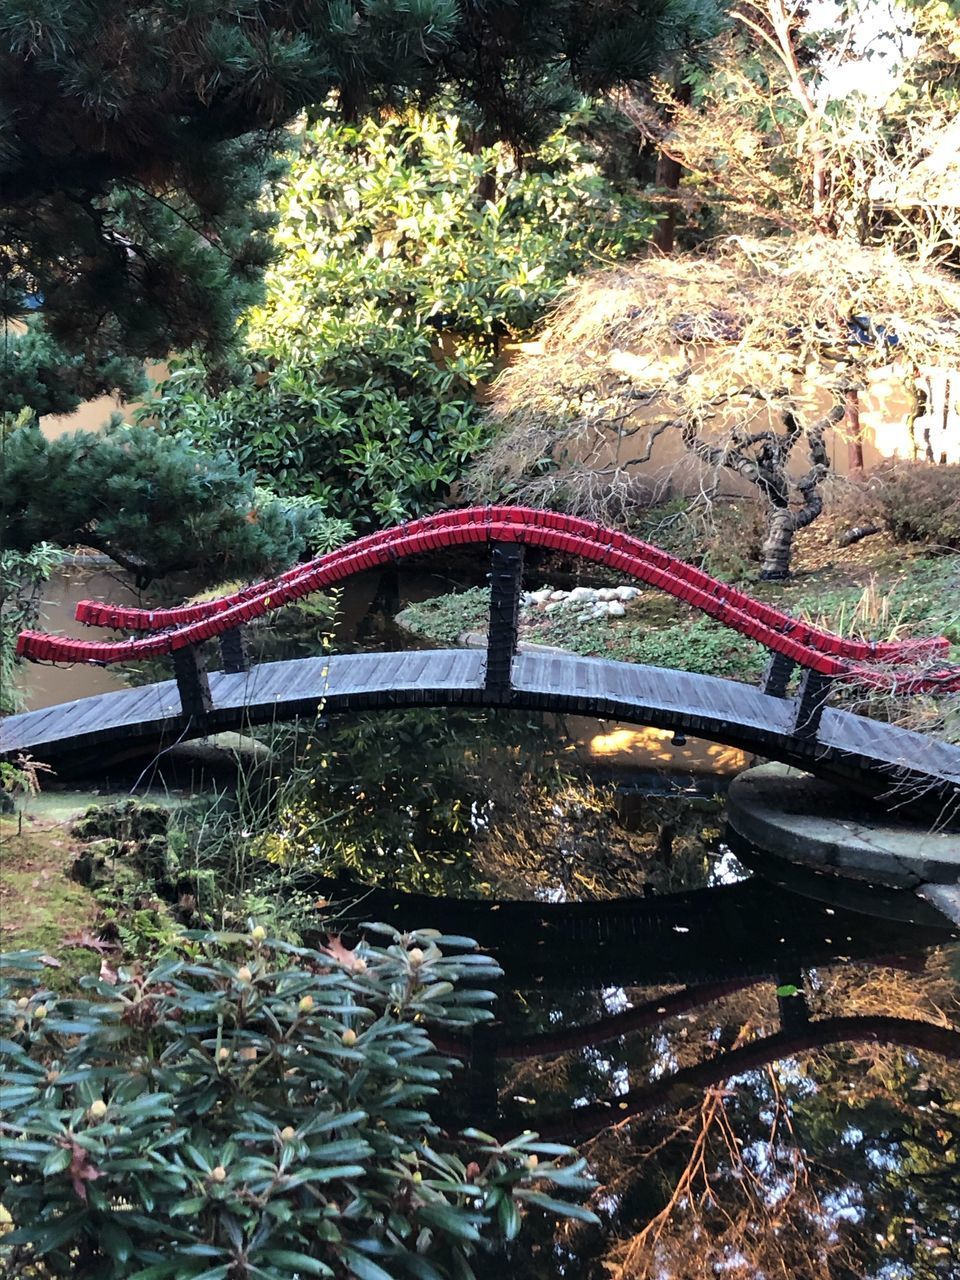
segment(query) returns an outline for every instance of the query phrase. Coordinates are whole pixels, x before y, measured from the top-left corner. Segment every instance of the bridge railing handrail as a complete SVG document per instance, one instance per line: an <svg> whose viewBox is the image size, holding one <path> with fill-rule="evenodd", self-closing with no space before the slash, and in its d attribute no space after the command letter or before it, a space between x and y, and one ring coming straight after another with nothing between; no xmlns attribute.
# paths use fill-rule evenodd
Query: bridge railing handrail
<svg viewBox="0 0 960 1280"><path fill-rule="evenodd" d="M76 607L76 619L86 625L142 632L159 631L200 621L276 591L274 608L284 604L283 589L345 557L426 533L474 527L479 530L510 523L529 529L553 529L600 542L615 550L632 551L654 567L664 569L682 583L688 583L737 606L759 620L817 650L856 661L904 664L946 653L950 643L944 636L875 642L840 636L789 614L632 535L565 514L523 507L492 506L460 509L425 517L369 535L278 575L221 597L195 604L152 610L109 605L96 601L80 601Z"/></svg>
<svg viewBox="0 0 960 1280"><path fill-rule="evenodd" d="M239 593L212 603L203 616L173 629L140 639L114 642L83 641L27 631L18 638L17 653L34 661L84 662L106 664L173 653L223 634L314 591L334 585L351 576L405 557L449 546L480 542L519 542L542 546L603 564L671 594L792 662L824 677L844 679L904 694L960 688L960 668L939 672L903 673L872 669L847 656L837 656L837 648L869 653L869 659L890 661L890 657L868 642L852 642L791 618L638 539L568 516L510 508L484 508L482 521L469 509L423 520L364 539L253 588L258 594Z"/></svg>

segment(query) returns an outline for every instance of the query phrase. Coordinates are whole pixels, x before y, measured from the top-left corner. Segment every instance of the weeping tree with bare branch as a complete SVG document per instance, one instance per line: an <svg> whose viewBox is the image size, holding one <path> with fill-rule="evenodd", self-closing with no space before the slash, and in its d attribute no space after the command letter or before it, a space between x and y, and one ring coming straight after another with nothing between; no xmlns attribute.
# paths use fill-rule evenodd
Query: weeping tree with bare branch
<svg viewBox="0 0 960 1280"><path fill-rule="evenodd" d="M492 408L503 430L472 471L472 492L564 506L595 517L630 523L640 502L657 498L675 478L707 509L727 476L752 486L765 513L761 576L780 579L789 573L794 536L821 515L834 441L846 441L852 468L862 468L861 395L873 373L895 374L920 413L916 375L922 368L956 366L960 353L958 280L935 265L956 248L940 186L927 202L934 224L903 215L893 227L876 194L899 171L913 172L941 133L955 101L952 79L922 93L929 66L946 67L940 21L931 36L915 14L931 8L921 0L899 12L905 29L922 38L897 90L882 104L862 96L831 97L831 71L858 57L856 15L846 6L837 30L814 32L800 0L742 0L729 27L711 46L709 71L690 75L686 94L664 84L617 97L643 139L671 161L681 177L659 198L686 218L685 235L714 236L704 249L670 257L651 256L631 269L599 274L579 284L560 308L538 351L524 356L501 380Z"/></svg>
<svg viewBox="0 0 960 1280"><path fill-rule="evenodd" d="M960 283L938 268L905 260L887 248L869 248L814 234L806 237L730 238L707 253L649 258L628 268L596 274L575 286L536 349L524 355L501 377L491 406L502 430L474 468L469 487L479 498L507 494L534 505L561 506L587 516L629 524L654 491L678 482L705 504L717 497L724 475L752 485L766 514L761 576L780 579L789 573L794 536L821 514L832 437L842 432L848 404L874 371L899 371L906 386L917 367L960 360Z"/></svg>

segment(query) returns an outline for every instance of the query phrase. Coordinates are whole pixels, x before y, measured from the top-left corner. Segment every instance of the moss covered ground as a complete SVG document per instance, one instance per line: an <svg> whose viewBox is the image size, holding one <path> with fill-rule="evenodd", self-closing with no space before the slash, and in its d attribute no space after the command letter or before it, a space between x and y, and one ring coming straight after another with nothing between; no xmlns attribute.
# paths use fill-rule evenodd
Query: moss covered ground
<svg viewBox="0 0 960 1280"><path fill-rule="evenodd" d="M67 825L55 820L25 817L21 824L16 815L0 818L0 950L7 952L23 950L39 951L50 957L48 984L61 991L74 986L80 975L97 971L99 961L95 952L84 946L70 946L70 941L94 930L100 907L93 893L70 877L77 842L70 837Z"/></svg>

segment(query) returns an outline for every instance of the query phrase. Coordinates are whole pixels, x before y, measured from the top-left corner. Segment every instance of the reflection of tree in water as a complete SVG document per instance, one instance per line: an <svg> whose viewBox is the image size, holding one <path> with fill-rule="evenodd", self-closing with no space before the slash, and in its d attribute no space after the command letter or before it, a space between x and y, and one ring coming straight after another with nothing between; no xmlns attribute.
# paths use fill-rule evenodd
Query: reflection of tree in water
<svg viewBox="0 0 960 1280"><path fill-rule="evenodd" d="M426 709L335 719L313 736L291 735L282 771L286 773L277 833L269 838L268 851L287 860L304 861L326 875L344 869L360 879L410 891L522 898L595 899L641 894L646 889L706 883L710 864L699 836L704 819L683 802L668 798L653 800L629 829L619 820L613 787L594 784L566 737L542 717L519 713Z"/></svg>
<svg viewBox="0 0 960 1280"><path fill-rule="evenodd" d="M884 1035L883 1018L956 1027L960 1003L939 952L932 952L925 970L837 961L845 944L858 956L890 946L891 926L867 932L866 947L849 915L779 895L769 920L728 922L745 935L724 953L725 990L704 986L703 999L632 1032L499 1065L499 1123L566 1137L556 1118L600 1113L582 1146L602 1184L591 1200L602 1226L529 1224L522 1242L477 1274L545 1280L956 1280L960 1275L960 1225L956 1189L960 1156L960 1065L915 1046L880 1043L835 1041L850 1017ZM525 898L596 899L686 889L709 883L712 869L703 829L717 818L679 799L647 801L632 824L618 820L614 792L593 783L564 739L537 716L458 709L339 719L291 752L274 851L330 875L345 869L360 879L414 892ZM524 990L519 972L499 1000L500 1027L466 1053L472 1066L461 1101L486 1123L497 1104L490 1087L496 1036L522 1038L608 1018L622 1008L670 1008L670 988ZM782 971L779 931L790 935L789 964L804 968L811 1023L792 1043L781 1026L774 981L756 975ZM754 935L766 938L771 968L759 966L749 947ZM691 954L693 981L707 981L710 956ZM750 980L729 990L742 949ZM693 916L675 929L694 938ZM925 946L906 930L904 949ZM674 1092L658 1083L678 1075ZM839 944L825 961L822 943Z"/></svg>
<svg viewBox="0 0 960 1280"><path fill-rule="evenodd" d="M827 1044L734 1074L725 1074L724 1056L776 1032L772 984L738 992L683 1018L666 1021L653 1032L540 1063L523 1062L509 1069L503 1099L539 1092L555 1115L560 1097L590 1103L604 1093L602 1074L592 1086L582 1063L592 1057L610 1064L605 1091L611 1102L607 1128L584 1148L602 1182L591 1203L604 1221L601 1229L568 1224L553 1241L543 1236L527 1264L518 1255L514 1274L531 1277L570 1276L624 1280L759 1280L774 1276L802 1280L955 1280L960 1273L960 1061L890 1044ZM935 1027L957 1027L960 1002L940 952L933 952L924 973L860 965L819 970L810 986L811 1038L822 1018L825 1039L838 1011L846 1018L923 1020ZM617 1096L702 1061L715 1068L714 1082L685 1090L635 1119L617 1121ZM633 991L621 994L635 1004L652 993ZM526 1123L543 1128L540 1108Z"/></svg>

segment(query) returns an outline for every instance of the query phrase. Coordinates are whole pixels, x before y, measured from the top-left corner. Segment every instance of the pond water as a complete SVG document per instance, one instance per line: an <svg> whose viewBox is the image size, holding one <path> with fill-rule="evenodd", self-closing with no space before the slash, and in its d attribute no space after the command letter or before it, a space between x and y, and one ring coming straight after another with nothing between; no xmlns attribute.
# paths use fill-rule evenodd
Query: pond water
<svg viewBox="0 0 960 1280"><path fill-rule="evenodd" d="M315 874L317 892L356 905L352 916L475 936L503 966L494 1023L466 1046L458 1087L441 1099L450 1123L514 1133L526 1128L580 1145L600 1183L590 1202L602 1224L534 1225L504 1257L480 1263L478 1276L604 1280L960 1280L960 957L954 932L912 897L796 873L726 842L722 775L739 766L716 756L686 760L620 726L542 716L456 709L347 717L279 732L271 741L273 822L255 838L256 852L297 862ZM369 608L379 585L362 579L341 606L340 641L395 645L397 639ZM44 671L30 693L34 706L98 690L113 673ZM66 611L82 593L121 598L114 583L64 577L44 624L67 630ZM405 599L439 589L426 577L403 586Z"/></svg>
<svg viewBox="0 0 960 1280"><path fill-rule="evenodd" d="M332 720L275 745L283 765L270 851L316 869L324 896L358 900L353 917L473 936L494 954L504 969L493 1025L463 1047L464 1073L444 1104L449 1124L512 1134L528 1128L581 1146L601 1184L591 1200L602 1226L540 1227L481 1275L676 1280L724 1276L957 1280L960 1275L960 994L956 934L911 896L798 873L725 842L723 795L681 786L667 773L652 796L598 773L557 718L460 710L400 712Z"/></svg>

